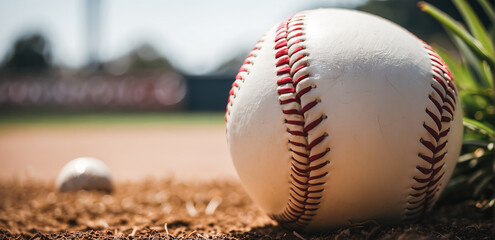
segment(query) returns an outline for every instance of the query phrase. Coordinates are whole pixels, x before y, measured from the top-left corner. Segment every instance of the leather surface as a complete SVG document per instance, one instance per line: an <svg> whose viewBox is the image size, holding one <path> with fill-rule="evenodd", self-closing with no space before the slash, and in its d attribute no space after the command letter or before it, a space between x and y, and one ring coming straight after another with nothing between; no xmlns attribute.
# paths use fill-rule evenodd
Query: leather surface
<svg viewBox="0 0 495 240"><path fill-rule="evenodd" d="M394 224L405 220L406 209L410 204L412 188L417 183L414 177L421 174L416 166L432 167L417 155L426 151L420 140L432 138L422 124L432 122L425 109L434 107L428 96L433 94L432 63L421 41L401 27L384 19L368 14L350 10L320 9L301 13L305 16L303 29L305 36L303 45L308 54L307 71L311 76L297 84L296 91L313 84L317 87L301 97L301 107L317 98L322 101L303 115L307 122L323 115L328 116L307 135L308 142L324 133L329 135L311 151L321 152L330 147L330 152L323 157L331 163L311 175L329 172L320 179L325 183L316 214L305 228L309 230L318 230L370 220L375 220L383 224ZM235 98L230 97L231 104L227 118L227 137L234 165L249 195L270 215L282 214L289 198L291 153L287 142L289 138L277 92L274 41L276 26L265 35L242 83L238 80L240 89L235 89ZM462 137L462 117L461 108L458 100L454 118L450 125L450 131L445 138L448 142L442 171L446 172L439 181L438 189L443 190L453 171L460 149ZM439 192L434 195L436 201Z"/></svg>

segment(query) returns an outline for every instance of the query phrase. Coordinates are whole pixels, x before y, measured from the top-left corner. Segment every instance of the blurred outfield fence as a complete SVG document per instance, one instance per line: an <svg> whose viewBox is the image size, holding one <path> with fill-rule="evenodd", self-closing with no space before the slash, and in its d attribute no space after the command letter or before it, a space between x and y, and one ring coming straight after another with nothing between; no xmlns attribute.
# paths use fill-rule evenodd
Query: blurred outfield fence
<svg viewBox="0 0 495 240"><path fill-rule="evenodd" d="M233 78L229 76L186 76L175 73L166 73L152 74L147 73L143 74L130 74L122 76L98 75L87 77L79 77L75 76L67 77L41 76L37 75L29 76L4 76L0 78L0 111L33 110L74 111L109 110L136 111L153 111L162 110L167 111L180 110L203 111L224 111L227 100L228 94Z"/></svg>

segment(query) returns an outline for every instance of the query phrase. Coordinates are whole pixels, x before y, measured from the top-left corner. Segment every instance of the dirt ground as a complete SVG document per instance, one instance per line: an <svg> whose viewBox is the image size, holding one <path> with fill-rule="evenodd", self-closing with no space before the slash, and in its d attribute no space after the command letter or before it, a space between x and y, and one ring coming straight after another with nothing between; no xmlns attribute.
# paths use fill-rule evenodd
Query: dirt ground
<svg viewBox="0 0 495 240"><path fill-rule="evenodd" d="M241 187L228 154L223 125L211 125L205 126L186 125L182 126L103 126L0 128L0 239L229 239L492 239L495 234L492 212L480 213L473 202L441 203L429 216L419 223L389 227L372 222L362 223L328 232L312 234L284 229L265 215L249 198ZM116 183L114 193L81 191L70 193L59 193L54 189L53 182L58 172L68 160L82 156L92 156L102 159L109 167Z"/></svg>
<svg viewBox="0 0 495 240"><path fill-rule="evenodd" d="M313 234L283 229L265 215L248 197L239 185L230 181L206 181L199 183L181 183L172 179L167 180L149 180L137 182L117 184L115 193L109 193L82 191L70 193L59 193L55 191L52 184L32 181L2 181L0 185L0 239L52 239L56 238L73 239L91 238L114 239L275 239L493 239L494 233L492 216L478 212L471 202L465 202L454 205L442 204L429 216L420 223L390 227L381 226L372 222L364 223L345 228L323 233Z"/></svg>
<svg viewBox="0 0 495 240"><path fill-rule="evenodd" d="M55 178L64 164L73 159L86 156L98 158L106 163L111 170L113 178L117 181L137 181L149 178L164 178L176 175L182 180L238 179L229 155L225 136L225 128L223 124L200 125L188 124L184 125L121 125L101 124L99 125L64 125L60 126L44 125L0 126L0 179L38 179L47 181Z"/></svg>

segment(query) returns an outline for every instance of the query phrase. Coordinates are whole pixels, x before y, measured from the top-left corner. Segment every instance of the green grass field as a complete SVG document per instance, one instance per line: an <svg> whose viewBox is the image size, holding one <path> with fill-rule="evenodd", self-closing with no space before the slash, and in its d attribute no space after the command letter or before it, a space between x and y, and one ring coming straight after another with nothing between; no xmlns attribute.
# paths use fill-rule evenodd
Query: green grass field
<svg viewBox="0 0 495 240"><path fill-rule="evenodd" d="M118 113L111 112L93 113L41 113L25 112L21 113L0 113L0 127L8 127L32 125L156 125L201 124L224 124L224 112L200 112L196 113L184 112L168 112L164 113L150 112Z"/></svg>

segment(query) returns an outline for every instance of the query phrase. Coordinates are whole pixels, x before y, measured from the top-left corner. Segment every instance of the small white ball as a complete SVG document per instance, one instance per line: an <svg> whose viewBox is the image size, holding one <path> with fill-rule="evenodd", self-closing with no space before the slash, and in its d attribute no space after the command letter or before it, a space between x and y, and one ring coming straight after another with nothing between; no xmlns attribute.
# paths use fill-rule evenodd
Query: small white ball
<svg viewBox="0 0 495 240"><path fill-rule="evenodd" d="M57 189L61 192L84 190L101 190L111 192L113 189L109 168L101 161L97 159L89 157L81 157L71 161L64 166L57 177L56 184Z"/></svg>

